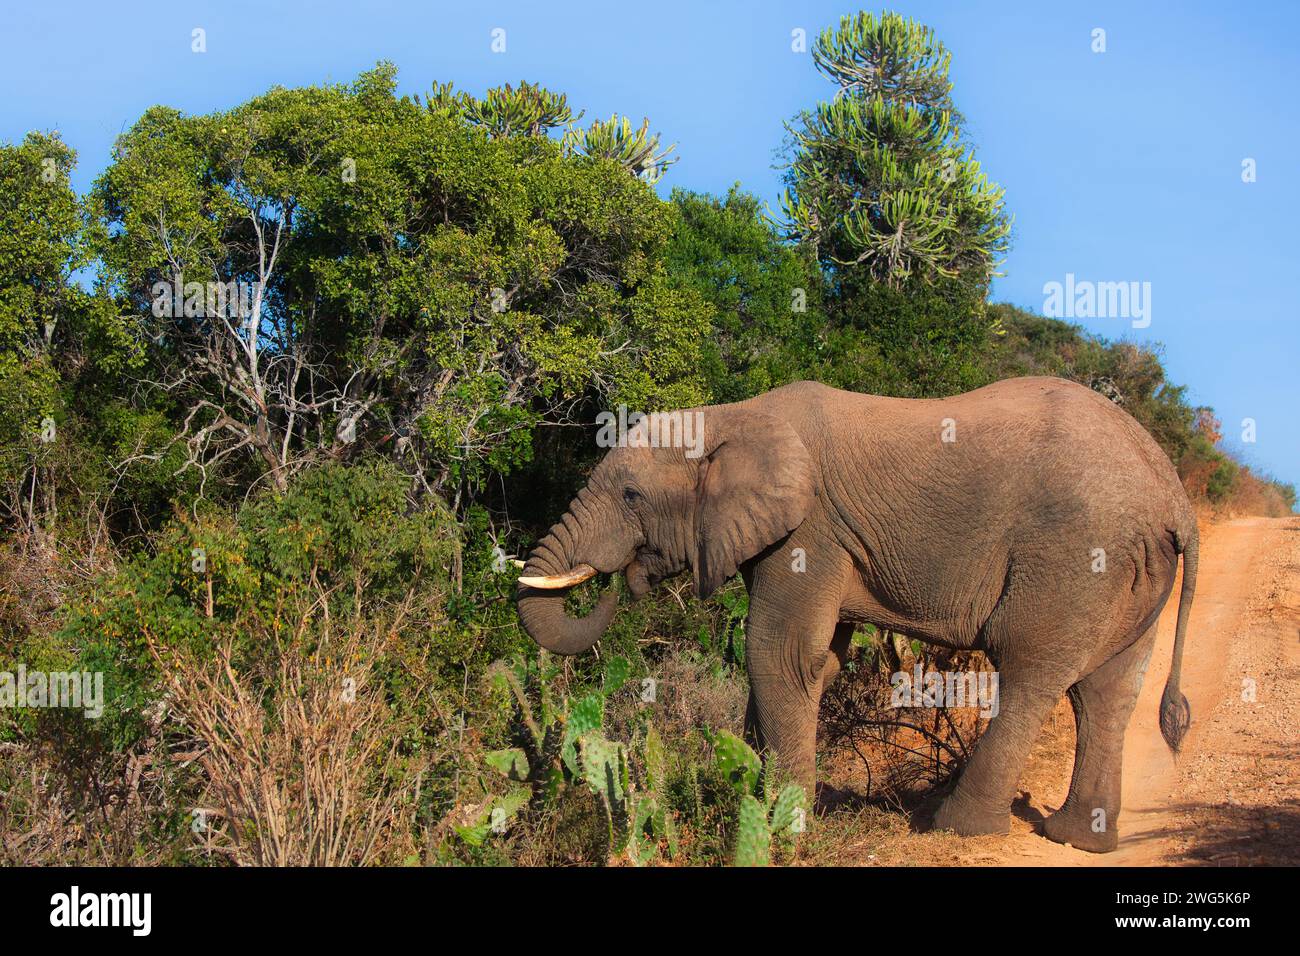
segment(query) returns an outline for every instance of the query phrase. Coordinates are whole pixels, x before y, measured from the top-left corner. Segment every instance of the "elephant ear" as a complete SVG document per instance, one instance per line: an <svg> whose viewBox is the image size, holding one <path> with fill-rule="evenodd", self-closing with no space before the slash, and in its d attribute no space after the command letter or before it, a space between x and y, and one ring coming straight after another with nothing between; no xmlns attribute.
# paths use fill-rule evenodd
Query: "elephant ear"
<svg viewBox="0 0 1300 956"><path fill-rule="evenodd" d="M798 527L810 510L815 494L811 456L791 425L769 414L740 407L704 408L705 433L704 452L696 487L694 577L696 595L707 597L739 570L739 566Z"/></svg>

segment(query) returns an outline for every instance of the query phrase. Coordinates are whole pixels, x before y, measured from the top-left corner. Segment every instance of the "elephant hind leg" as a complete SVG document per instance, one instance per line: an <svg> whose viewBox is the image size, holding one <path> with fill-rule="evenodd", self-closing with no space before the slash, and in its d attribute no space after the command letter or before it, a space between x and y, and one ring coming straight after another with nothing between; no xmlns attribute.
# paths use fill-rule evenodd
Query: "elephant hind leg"
<svg viewBox="0 0 1300 956"><path fill-rule="evenodd" d="M934 818L934 828L951 830L962 836L1009 833L1010 810L1022 770L1031 748L1047 718L1067 686L1066 682L1045 681L1042 669L1029 666L1018 658L1009 660L1004 655L999 672L997 714L979 740L953 791L944 799Z"/></svg>
<svg viewBox="0 0 1300 956"><path fill-rule="evenodd" d="M1068 795L1063 805L1044 822L1044 835L1054 841L1092 852L1109 852L1116 848L1118 841L1118 821L1121 800L1122 756L1124 736L1138 697L1146 667L1154 645L1156 628L1153 623L1138 640L1069 688L1069 696L1076 719L1076 747L1073 772Z"/></svg>

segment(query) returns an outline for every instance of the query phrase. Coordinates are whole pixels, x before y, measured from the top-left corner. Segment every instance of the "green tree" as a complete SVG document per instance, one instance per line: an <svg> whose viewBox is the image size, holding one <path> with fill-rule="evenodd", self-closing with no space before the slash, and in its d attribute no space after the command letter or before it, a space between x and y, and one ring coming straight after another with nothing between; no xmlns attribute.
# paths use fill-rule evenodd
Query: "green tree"
<svg viewBox="0 0 1300 956"><path fill-rule="evenodd" d="M103 494L111 478L94 448L121 436L121 429L109 426L114 414L121 409L122 377L138 366L139 355L129 337L122 334L109 303L85 291L73 277L89 264L81 205L69 182L76 155L56 134L29 133L20 145L0 145L0 408L0 509L7 527L52 532L60 508L75 519L78 505Z"/></svg>
<svg viewBox="0 0 1300 956"><path fill-rule="evenodd" d="M894 14L859 13L820 34L812 53L818 69L839 85L835 98L801 114L790 127L792 157L786 174L787 190L782 202L790 236L813 244L821 261L832 271L848 268L865 271L872 279L895 288L947 277L985 290L1000 256L1006 251L1010 224L1004 209L1003 191L989 181L961 135L959 115L953 111L948 74L951 56L929 28Z"/></svg>
<svg viewBox="0 0 1300 956"><path fill-rule="evenodd" d="M988 180L961 133L962 119L951 104L950 55L929 28L894 14L858 13L821 33L812 51L817 68L838 86L834 97L790 122L782 233L810 249L824 276L827 329L822 337L821 379L847 389L922 398L953 393L986 384L985 354L998 327L985 310L985 298L999 258L1007 248L1010 226L1001 189Z"/></svg>
<svg viewBox="0 0 1300 956"><path fill-rule="evenodd" d="M48 470L61 418L66 420L53 341L61 319L66 319L76 293L69 277L80 263L80 209L67 179L76 155L57 136L32 133L19 146L0 146L0 402L4 409L0 427L0 454L10 523L32 524L49 506Z"/></svg>
<svg viewBox="0 0 1300 956"><path fill-rule="evenodd" d="M781 241L764 218L757 199L734 186L724 199L678 189L671 196L681 217L665 256L667 269L678 283L699 293L714 307L712 334L704 345L704 366L713 398L721 402L737 401L798 379L818 376L818 335L824 320L821 313L822 277L805 250Z"/></svg>
<svg viewBox="0 0 1300 956"><path fill-rule="evenodd" d="M669 166L678 160L669 156L676 146L660 149L659 135L649 133L649 118L644 119L640 128L634 130L629 119L615 114L607 121L596 120L585 130L572 125L561 141L568 152L614 160L632 174L651 184L660 181Z"/></svg>
<svg viewBox="0 0 1300 956"><path fill-rule="evenodd" d="M491 474L507 473L528 458L537 422L566 420L584 401L625 402L639 408L690 405L708 398L698 364L710 312L703 298L668 281L660 257L674 226L675 212L615 158L574 154L546 133L574 119L563 98L527 84L493 90L481 101L441 85L423 100L395 96L394 70L384 64L347 86L272 91L232 110L194 117L156 106L122 137L92 196L107 289L123 304L158 381L179 401L175 412L188 462L205 474L238 463L283 490L294 472L317 460L349 460L372 449L404 460L416 486L460 503L477 494Z"/></svg>

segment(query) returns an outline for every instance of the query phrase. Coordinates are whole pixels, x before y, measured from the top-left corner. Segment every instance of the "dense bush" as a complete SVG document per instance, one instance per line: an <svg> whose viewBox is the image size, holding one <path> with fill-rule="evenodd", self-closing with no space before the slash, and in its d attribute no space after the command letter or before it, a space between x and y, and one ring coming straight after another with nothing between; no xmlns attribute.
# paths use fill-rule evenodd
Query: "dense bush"
<svg viewBox="0 0 1300 956"><path fill-rule="evenodd" d="M410 506L407 478L389 462L376 460L305 470L282 495L267 487L232 515L216 509L175 516L140 554L76 589L56 632L30 634L13 652L29 669L87 671L104 674L104 715L89 721L78 712L20 710L4 736L45 754L57 771L32 793L19 768L0 763L8 827L42 835L21 860L47 860L291 863L506 859L468 846L453 822L497 799L500 785L485 756L516 738L510 698L491 690L492 663L512 658L538 663L539 653L518 627L511 599L514 574L473 517L459 525L442 509ZM704 844L729 853L727 805L701 792L695 769L711 760L704 732L720 726L739 733L738 684L744 592L732 587L719 606L671 600L641 602L622 614L602 645L605 654L623 653L630 688L652 674L663 683L663 716L651 724L630 693L610 713L609 730L630 738L657 724L673 743L665 764L664 803L713 833ZM604 679L599 658L547 665L552 694L581 697ZM575 796L519 821L518 828L548 827ZM525 856L548 852L528 842L509 850ZM576 835L553 830L555 847L568 846ZM695 650L680 656L680 633L690 633ZM693 836L687 853L706 858ZM56 806L63 830L51 823Z"/></svg>

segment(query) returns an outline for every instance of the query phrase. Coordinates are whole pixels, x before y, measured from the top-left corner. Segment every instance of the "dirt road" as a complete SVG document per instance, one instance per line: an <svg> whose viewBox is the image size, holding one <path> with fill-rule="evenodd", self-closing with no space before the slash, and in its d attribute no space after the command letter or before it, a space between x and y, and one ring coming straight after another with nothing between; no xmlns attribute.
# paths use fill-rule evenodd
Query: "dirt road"
<svg viewBox="0 0 1300 956"><path fill-rule="evenodd" d="M982 862L1036 865L1300 864L1300 701L1300 519L1245 518L1202 528L1201 561L1181 685L1191 704L1193 723L1177 762L1166 748L1157 728L1158 702L1170 665L1178 586L1159 624L1157 643L1125 744L1121 842L1117 852L1099 856L1050 843L1034 832L1040 819L1059 805L1067 790L1073 743L1073 720L1067 703L1059 706L1027 768L1011 834L1000 847L983 846Z"/></svg>

